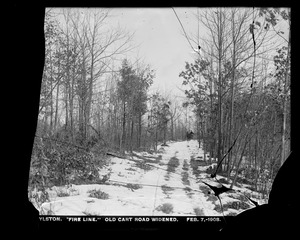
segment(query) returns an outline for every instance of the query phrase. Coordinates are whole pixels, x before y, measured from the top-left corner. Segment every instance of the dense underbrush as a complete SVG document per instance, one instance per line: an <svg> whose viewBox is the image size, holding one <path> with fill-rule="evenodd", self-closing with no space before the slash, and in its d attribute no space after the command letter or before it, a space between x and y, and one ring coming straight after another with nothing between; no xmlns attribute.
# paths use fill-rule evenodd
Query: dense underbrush
<svg viewBox="0 0 300 240"><path fill-rule="evenodd" d="M34 202L38 202L41 204L49 200L49 197L46 189L55 186L61 186L69 184L86 184L97 183L99 180L99 170L105 163L105 158L103 154L95 153L78 146L60 141L54 141L51 139L36 137L34 143L31 159L31 164L29 176L29 198Z"/></svg>

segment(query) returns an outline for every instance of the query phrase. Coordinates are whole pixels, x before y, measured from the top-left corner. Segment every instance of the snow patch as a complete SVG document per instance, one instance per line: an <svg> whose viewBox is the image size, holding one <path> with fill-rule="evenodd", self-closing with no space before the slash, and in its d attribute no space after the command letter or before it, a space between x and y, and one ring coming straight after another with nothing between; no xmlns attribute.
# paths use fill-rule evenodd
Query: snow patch
<svg viewBox="0 0 300 240"><path fill-rule="evenodd" d="M204 185L200 180L202 180L214 186L220 185L210 177L205 171L210 167L216 166L216 162L208 166L203 160L199 161L199 165L191 165L191 159L203 159L204 151L200 148L196 140L189 141L173 142L167 142L167 146L159 146L159 153L138 152L134 152L133 156L126 159L114 157L110 158L108 165L99 170L100 178L109 173L110 176L106 183L100 184L75 185L60 187L54 187L48 190L50 201L42 204L39 210L41 214L66 215L106 215L159 216L164 215L173 216L196 216L195 209L207 216L222 216L222 214L214 209L219 205L219 201L214 202L210 200L206 192L202 192L199 187ZM235 192L228 195L224 194L220 196L223 204L239 201L237 198L239 193ZM98 190L108 195L108 199L101 199L88 195L91 190ZM253 197L259 196L252 191L242 186L234 189L250 194ZM168 165L173 157L179 160L172 166L173 172L168 171ZM236 214L242 211L229 208L224 213L225 215L230 214ZM162 206L170 206L170 212L164 211ZM184 181L183 175L189 181ZM65 192L65 194L60 195L59 192ZM207 164L209 164L208 157Z"/></svg>

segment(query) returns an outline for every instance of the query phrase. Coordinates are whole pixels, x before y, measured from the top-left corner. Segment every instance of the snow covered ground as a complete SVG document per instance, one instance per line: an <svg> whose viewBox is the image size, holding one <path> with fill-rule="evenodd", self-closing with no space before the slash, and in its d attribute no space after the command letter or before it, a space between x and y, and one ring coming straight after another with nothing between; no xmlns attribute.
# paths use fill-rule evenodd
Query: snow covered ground
<svg viewBox="0 0 300 240"><path fill-rule="evenodd" d="M219 184L208 175L205 171L210 165L203 161L203 150L198 148L198 143L195 139L190 141L172 142L168 142L168 146L159 146L157 153L151 154L144 152L135 153L127 159L123 159L116 157L111 158L109 164L100 170L100 176L104 176L110 172L109 180L102 184L76 185L61 187L54 187L48 190L50 201L42 204L39 210L41 214L66 215L96 215L159 216L167 215L170 216L222 216L219 199L209 193L210 189L201 181L217 186ZM242 192L254 193L244 187L242 188L235 188L237 191L221 194L224 215L234 215L242 211L248 207L253 207L250 202L246 200L241 203ZM238 208L242 203L244 207ZM259 199L253 199L261 203ZM227 206L236 206L232 208Z"/></svg>

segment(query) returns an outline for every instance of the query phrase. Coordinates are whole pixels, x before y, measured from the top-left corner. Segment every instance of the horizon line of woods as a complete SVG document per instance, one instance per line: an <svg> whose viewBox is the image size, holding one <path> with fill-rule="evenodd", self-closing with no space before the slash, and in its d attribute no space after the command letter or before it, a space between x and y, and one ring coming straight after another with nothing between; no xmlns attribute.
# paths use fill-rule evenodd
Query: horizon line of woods
<svg viewBox="0 0 300 240"><path fill-rule="evenodd" d="M200 20L209 32L201 47L201 55L192 63L186 62L185 68L179 75L183 80L184 91L188 100L182 104L169 97L164 97L158 92L150 94L149 89L155 77L154 69L138 60L133 63L119 57L131 49L132 35L119 28L107 28L105 21L110 15L106 10L96 10L80 14L80 10L62 10L65 23L63 28L47 11L45 19L45 63L40 96L40 105L37 130L32 156L29 186L43 189L48 186L95 181L99 178L98 167L105 163L105 154L109 151L123 154L134 151L156 151L159 143L165 143L169 140L186 140L186 132L194 129L195 136L205 153L204 160L211 163L213 159L220 160L230 147L233 147L222 163L218 173L232 180L233 186L240 177L254 189L267 195L271 183L288 153L290 138L290 33L285 43L275 49L276 53L271 60L265 60L270 50L270 30L275 29L280 18L290 24L290 12L285 10L261 8L254 12L250 9L228 9L206 10ZM283 38L283 32L278 31L274 33ZM121 59L121 67L114 64ZM192 111L194 120L187 115ZM253 21L254 14L258 21ZM270 61L273 67L270 72ZM255 49L253 39L255 35Z"/></svg>

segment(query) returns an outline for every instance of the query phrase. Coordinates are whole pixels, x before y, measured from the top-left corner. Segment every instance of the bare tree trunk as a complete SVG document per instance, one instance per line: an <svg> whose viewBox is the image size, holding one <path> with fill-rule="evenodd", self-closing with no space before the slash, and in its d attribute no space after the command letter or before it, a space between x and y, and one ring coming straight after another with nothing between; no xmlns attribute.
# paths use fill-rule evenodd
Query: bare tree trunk
<svg viewBox="0 0 300 240"><path fill-rule="evenodd" d="M139 149L141 145L142 131L142 117L141 113L139 113L138 122L138 139L137 146Z"/></svg>
<svg viewBox="0 0 300 240"><path fill-rule="evenodd" d="M126 103L124 100L123 105L123 113L122 128L121 146L121 151L125 151L126 135Z"/></svg>
<svg viewBox="0 0 300 240"><path fill-rule="evenodd" d="M93 63L91 65L91 73L90 78L88 84L88 91L86 111L86 125L89 125L90 123L91 113L92 103L93 87L93 72L92 74L93 68ZM87 130L86 137L89 138L89 133ZM92 60L93 61L93 57Z"/></svg>
<svg viewBox="0 0 300 240"><path fill-rule="evenodd" d="M218 143L217 150L218 164L219 164L222 158L222 56L223 52L222 51L223 39L222 16L223 13L220 11L218 11L218 18L219 22L218 27ZM220 166L219 170L222 170L222 166Z"/></svg>
<svg viewBox="0 0 300 240"><path fill-rule="evenodd" d="M53 86L53 69L52 64L53 66L52 59L52 55L50 52L50 87L51 91L50 100L50 130L49 128L51 135L53 131L53 110L54 112L53 107L53 90L52 92Z"/></svg>
<svg viewBox="0 0 300 240"><path fill-rule="evenodd" d="M55 107L55 115L54 126L54 130L55 132L57 128L58 114L58 110L59 94L60 84L57 84L56 100ZM56 80L59 81L59 80L60 79Z"/></svg>
<svg viewBox="0 0 300 240"><path fill-rule="evenodd" d="M174 138L174 117L175 116L171 115L171 120L170 118L171 122L171 130L170 128L171 134L171 139L173 142Z"/></svg>
<svg viewBox="0 0 300 240"><path fill-rule="evenodd" d="M68 78L66 83L65 84L65 90L64 95L65 93L65 100L64 98L65 102L65 130L68 131L69 129L68 130L69 126L69 110L70 112L69 106L69 102L70 96L68 96L69 88L68 90L69 86L68 87L69 83L69 78Z"/></svg>
<svg viewBox="0 0 300 240"><path fill-rule="evenodd" d="M245 138L245 142L241 153L239 161L236 167L235 175L230 187L231 188L233 188L234 184L235 185L238 173L238 171L240 167L241 161L242 163L244 153L248 142L248 140L247 142L248 133Z"/></svg>
<svg viewBox="0 0 300 240"><path fill-rule="evenodd" d="M130 137L130 150L131 154L133 150L133 142L134 128L134 120L132 116L131 122Z"/></svg>
<svg viewBox="0 0 300 240"><path fill-rule="evenodd" d="M69 88L69 111L70 121L70 125L68 131L68 135L69 133L71 135L71 139L73 143L74 141L74 120L73 116L74 108L73 110L74 106L73 104L74 102L74 78L73 76L71 86ZM66 115L68 115L67 112ZM73 75L74 77L74 74Z"/></svg>
<svg viewBox="0 0 300 240"><path fill-rule="evenodd" d="M158 126L157 128L158 123L156 123L155 130L155 149L154 147L156 153L157 150L158 142Z"/></svg>
<svg viewBox="0 0 300 240"><path fill-rule="evenodd" d="M230 114L229 133L229 140L228 138L229 147L232 143L232 137L233 127L234 121L233 123L234 117L234 92L235 74L235 66L236 62L235 60L235 56L236 48L235 50L236 45L235 36L235 24L234 20L235 20L234 12L232 10L232 33L233 43L232 62L232 77L230 89L231 91L231 95ZM230 165L232 158L232 151L230 151L228 155L227 172L227 177L229 177L230 173Z"/></svg>
<svg viewBox="0 0 300 240"><path fill-rule="evenodd" d="M285 69L284 89L284 94L283 113L283 124L282 137L282 141L281 160L281 164L282 166L286 158L286 135L287 109L287 104L288 88L289 84L288 83L289 65L290 44L290 30L289 33L288 40L287 57ZM289 27L290 25L290 17L289 19Z"/></svg>
<svg viewBox="0 0 300 240"><path fill-rule="evenodd" d="M212 156L214 156L214 152L213 148L214 144L213 127L213 104L214 82L213 77L210 81L210 90L209 88L210 94L210 108L209 121L210 125L209 142L209 148L210 154L209 152L210 158L209 160L211 165L212 161ZM211 69L210 68L211 75L213 72L213 66L212 51L211 53L210 65Z"/></svg>
<svg viewBox="0 0 300 240"><path fill-rule="evenodd" d="M257 186L259 174L258 163L258 147L259 141L258 136L258 132L256 132L255 148L255 153L254 157L255 163L255 191L257 191Z"/></svg>

